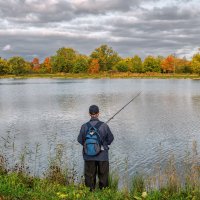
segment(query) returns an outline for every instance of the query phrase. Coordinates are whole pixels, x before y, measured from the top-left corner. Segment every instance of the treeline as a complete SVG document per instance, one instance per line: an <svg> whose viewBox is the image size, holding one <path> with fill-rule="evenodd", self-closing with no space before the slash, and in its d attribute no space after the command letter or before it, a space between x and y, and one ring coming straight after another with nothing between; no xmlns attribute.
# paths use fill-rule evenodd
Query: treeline
<svg viewBox="0 0 200 200"><path fill-rule="evenodd" d="M24 58L17 56L11 58L7 60L0 57L0 75L12 74L17 75L21 74L38 73L96 73L108 71L109 72L121 72L144 73L148 72L169 73L195 73L200 74L200 53L195 53L190 61L185 58L179 58L173 55L170 55L166 57L160 56L155 57L153 56L148 56L143 60L137 55L131 57L123 58L119 56L119 54L110 47L106 45L102 45L97 48L88 56L80 54L72 48L63 47L57 50L56 54L50 57L45 58L45 60L41 64L38 58L34 58L32 62L27 62Z"/></svg>

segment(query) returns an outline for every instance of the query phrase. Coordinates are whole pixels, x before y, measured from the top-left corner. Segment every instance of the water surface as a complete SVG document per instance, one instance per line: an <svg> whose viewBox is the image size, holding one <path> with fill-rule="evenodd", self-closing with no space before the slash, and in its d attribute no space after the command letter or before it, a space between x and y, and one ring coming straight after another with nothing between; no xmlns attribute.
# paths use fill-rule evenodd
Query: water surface
<svg viewBox="0 0 200 200"><path fill-rule="evenodd" d="M128 172L130 176L138 171L146 173L151 173L158 162L164 163L168 159L171 154L175 155L177 162L181 162L184 158L186 151L192 149L192 141L200 142L200 81L196 80L169 80L129 79L101 79L95 80L91 79L83 80L47 79L24 79L20 80L8 79L0 79L0 132L1 138L0 143L2 151L11 157L23 151L25 146L29 147L27 151L30 156L29 163L37 169L37 173L41 173L47 165L51 153L56 144L64 144L63 148L66 154L64 159L71 165L75 167L80 176L83 170L82 150L76 139L82 124L89 120L88 111L88 107L92 104L97 104L100 108L100 119L104 121L108 119L134 96L138 91L142 91L141 95L109 123L109 125L115 137L114 141L110 148L110 167L123 173L128 164ZM14 141L14 148L11 143L5 151L5 140L9 136L8 140ZM33 155L38 144L39 146L39 151L36 164ZM13 163L17 161L11 159Z"/></svg>

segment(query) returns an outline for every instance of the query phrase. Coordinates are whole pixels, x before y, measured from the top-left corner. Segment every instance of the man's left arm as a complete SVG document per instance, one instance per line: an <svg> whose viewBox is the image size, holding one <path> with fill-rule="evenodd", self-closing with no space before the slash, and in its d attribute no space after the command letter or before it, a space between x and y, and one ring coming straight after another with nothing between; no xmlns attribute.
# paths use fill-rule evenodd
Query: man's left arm
<svg viewBox="0 0 200 200"><path fill-rule="evenodd" d="M107 145L110 145L114 139L114 137L108 125L107 126Z"/></svg>

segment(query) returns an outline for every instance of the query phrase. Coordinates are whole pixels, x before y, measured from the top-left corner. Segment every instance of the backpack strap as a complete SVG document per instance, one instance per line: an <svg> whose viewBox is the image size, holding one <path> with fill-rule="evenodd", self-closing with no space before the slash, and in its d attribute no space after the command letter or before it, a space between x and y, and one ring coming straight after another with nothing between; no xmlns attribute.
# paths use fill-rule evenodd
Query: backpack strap
<svg viewBox="0 0 200 200"><path fill-rule="evenodd" d="M89 127L90 128L93 126L89 123L91 122L87 122L86 124L89 131Z"/></svg>
<svg viewBox="0 0 200 200"><path fill-rule="evenodd" d="M96 125L94 127L99 131L100 126L105 122L98 121ZM103 142L100 134L99 133L98 131L97 133L99 136L101 145L103 145Z"/></svg>
<svg viewBox="0 0 200 200"><path fill-rule="evenodd" d="M94 127L98 130L100 127L104 122L98 121L96 125Z"/></svg>
<svg viewBox="0 0 200 200"><path fill-rule="evenodd" d="M90 122L87 122L86 124L89 131L89 128L94 127L97 129L101 128L99 127L105 122L98 121L96 125L94 126L92 126Z"/></svg>

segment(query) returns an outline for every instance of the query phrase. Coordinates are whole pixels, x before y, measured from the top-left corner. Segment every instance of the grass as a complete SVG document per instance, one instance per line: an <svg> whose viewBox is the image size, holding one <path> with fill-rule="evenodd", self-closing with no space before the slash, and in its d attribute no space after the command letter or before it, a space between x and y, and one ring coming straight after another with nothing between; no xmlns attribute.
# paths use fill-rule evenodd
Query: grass
<svg viewBox="0 0 200 200"><path fill-rule="evenodd" d="M101 190L97 189L93 192L91 192L82 184L71 184L69 185L51 181L47 179L43 178L44 179L29 176L25 176L22 174L12 172L8 174L0 174L0 199L8 199L13 200L17 199L30 200L30 199L45 200L67 199L74 200L80 199L85 200L130 200L132 199L141 200L145 199L150 200L188 200L196 200L200 199L200 192L199 188L180 188L175 191L171 191L171 189L167 186L161 189L157 189L146 191L144 185L144 181L138 177L135 179L133 181L134 188L130 192L125 190L116 190L116 188L108 188Z"/></svg>
<svg viewBox="0 0 200 200"><path fill-rule="evenodd" d="M0 75L0 79L3 78L13 78L17 79L34 78L56 78L75 79L86 79L90 78L94 79L109 78L135 78L139 79L143 78L156 79L200 79L200 76L196 74L173 74L155 73L151 72L145 73L140 73L122 72L101 72L97 74L79 73L78 74L72 73L66 73L46 74L35 74L15 75Z"/></svg>
<svg viewBox="0 0 200 200"><path fill-rule="evenodd" d="M30 173L26 157L29 151L23 151L19 157L18 162L13 162L10 165L2 148L9 148L8 143L13 147L15 145L11 141L11 136L8 135L8 139L4 138L5 143L1 149L0 158L0 200L57 200L61 199L66 200L141 200L200 200L200 167L198 163L199 157L197 150L197 143L193 142L192 152L187 154L183 163L183 171L181 172L177 168L175 157L171 155L165 166L159 167L155 174L150 176L138 174L133 176L130 183L127 176L128 174L128 162L124 175L121 174L125 179L124 185L120 188L118 187L119 179L119 173L111 171L109 178L109 187L102 190L97 189L93 192L90 192L88 188L84 186L83 180L76 179L77 173L72 169L67 168L65 162L63 165L64 155L64 146L60 144L55 145L55 152L49 161L49 164L42 176L37 176L35 173L36 164L32 163L34 170L32 174ZM35 159L39 153L38 144L37 143L35 153ZM14 147L12 151L16 151ZM37 162L36 158L33 162ZM17 155L15 152L13 155Z"/></svg>
<svg viewBox="0 0 200 200"><path fill-rule="evenodd" d="M46 170L43 177L39 177L29 174L23 163L17 165L13 168L7 168L6 160L1 154L0 159L0 199L17 200L21 199L24 200L55 200L59 199L78 200L138 200L200 200L200 168L198 165L198 159L199 159L197 151L196 142L193 142L193 150L188 162L186 158L186 166L182 176L178 171L175 162L174 156L171 156L166 165L159 174L160 176L155 175L150 177L144 175L136 174L132 179L127 189L127 183L120 190L118 187L119 177L118 173L111 172L109 178L109 187L102 190L97 189L93 192L90 192L88 188L85 187L82 181L76 182L71 177L69 170L65 170L59 165L62 158L60 156L61 152L50 164Z"/></svg>

